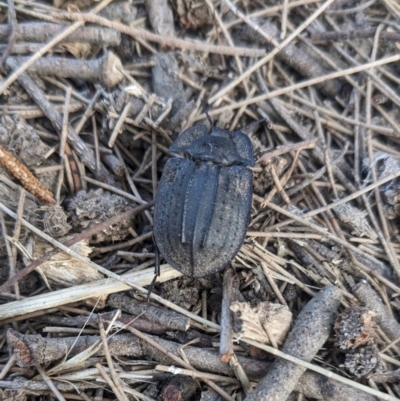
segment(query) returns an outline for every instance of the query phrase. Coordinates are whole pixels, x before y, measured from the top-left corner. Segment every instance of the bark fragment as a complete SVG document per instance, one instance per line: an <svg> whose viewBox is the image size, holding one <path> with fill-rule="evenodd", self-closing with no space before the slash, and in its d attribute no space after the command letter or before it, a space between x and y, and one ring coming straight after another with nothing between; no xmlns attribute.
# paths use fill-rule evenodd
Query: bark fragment
<svg viewBox="0 0 400 401"><path fill-rule="evenodd" d="M328 338L330 334L340 301L341 297L341 293L339 289L331 286L326 286L302 309L282 349L283 352L301 359L310 362ZM247 395L245 401L285 401L290 394L295 388L297 382L307 368L282 359L276 359L271 368L267 374L250 394Z"/></svg>
<svg viewBox="0 0 400 401"><path fill-rule="evenodd" d="M278 345L282 345L289 331L292 320L292 314L287 306L267 302L261 302L256 307L252 307L247 303L235 302L231 305L231 309L234 314L234 325L235 333L240 337L248 338L266 344L270 344L271 342L263 326L267 324L269 334L273 336Z"/></svg>

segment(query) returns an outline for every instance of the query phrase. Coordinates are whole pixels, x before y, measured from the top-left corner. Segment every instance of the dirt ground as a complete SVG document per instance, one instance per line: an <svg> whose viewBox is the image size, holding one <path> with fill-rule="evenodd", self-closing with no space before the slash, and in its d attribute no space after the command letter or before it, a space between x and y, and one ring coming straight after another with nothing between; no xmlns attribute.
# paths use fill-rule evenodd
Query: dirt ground
<svg viewBox="0 0 400 401"><path fill-rule="evenodd" d="M8 0L0 6L0 400L187 401L298 401L302 400L353 401L400 400L400 299L400 17L400 3L395 0L124 0ZM193 165L227 165L225 198L213 194L214 189L179 184L171 201L157 201L158 219L192 230L193 243L200 233L205 254L209 243L220 245L218 272L195 279L165 263L178 248L173 245L159 255L153 239L154 202L166 162L177 154L168 150L183 130L202 125L220 132L227 142L240 130L250 139L255 165L245 164L246 174L235 177L232 172L244 159L225 162L226 146L212 163L186 153ZM209 227L202 227L194 211L197 199L214 199L201 208ZM234 238L242 245L232 261L225 253ZM234 142L235 153L245 155L244 142ZM164 180L174 180L177 172L168 170ZM160 264L160 273L154 285L154 270ZM200 256L192 250L192 261Z"/></svg>

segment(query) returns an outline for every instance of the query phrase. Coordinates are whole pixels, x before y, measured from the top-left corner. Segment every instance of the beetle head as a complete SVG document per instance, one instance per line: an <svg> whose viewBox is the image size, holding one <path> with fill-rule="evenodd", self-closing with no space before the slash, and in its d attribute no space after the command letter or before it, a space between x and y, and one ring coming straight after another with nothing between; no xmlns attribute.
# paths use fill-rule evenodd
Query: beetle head
<svg viewBox="0 0 400 401"><path fill-rule="evenodd" d="M254 161L253 148L250 140L247 135L240 131L232 131L224 130L213 127L210 133L208 133L207 127L203 125L198 125L183 131L171 146L169 150L173 152L182 152L194 160L207 161L213 162L224 165L245 165L254 166Z"/></svg>

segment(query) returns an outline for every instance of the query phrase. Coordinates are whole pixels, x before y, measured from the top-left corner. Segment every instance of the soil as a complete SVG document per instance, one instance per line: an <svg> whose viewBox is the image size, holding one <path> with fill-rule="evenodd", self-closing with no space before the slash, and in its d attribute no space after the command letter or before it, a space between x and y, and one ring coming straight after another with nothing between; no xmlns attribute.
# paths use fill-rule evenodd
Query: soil
<svg viewBox="0 0 400 401"><path fill-rule="evenodd" d="M287 400L368 401L400 399L399 373L400 337L400 111L400 5L392 0L302 0L294 1L170 0L119 1L62 0L26 2L9 0L0 7L0 400L107 400L204 401L232 400L283 401ZM179 156L168 150L183 130L200 124L245 133L253 143L255 159L251 216L245 240L235 258L215 274L193 280L167 264L153 242L153 204L167 159Z"/></svg>

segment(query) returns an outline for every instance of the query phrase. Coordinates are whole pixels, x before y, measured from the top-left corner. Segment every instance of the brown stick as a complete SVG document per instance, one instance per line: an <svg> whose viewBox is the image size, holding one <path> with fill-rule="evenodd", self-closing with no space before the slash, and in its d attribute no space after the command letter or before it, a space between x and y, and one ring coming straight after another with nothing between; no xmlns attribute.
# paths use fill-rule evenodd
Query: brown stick
<svg viewBox="0 0 400 401"><path fill-rule="evenodd" d="M111 46L119 46L121 39L121 34L113 29L94 27L82 27L72 33L63 40L62 43L73 43L77 42L102 45L106 47ZM18 41L37 42L47 42L64 31L66 25L44 22L30 22L19 24L16 30L16 38ZM10 30L9 25L0 25L0 41L5 41L8 37Z"/></svg>
<svg viewBox="0 0 400 401"><path fill-rule="evenodd" d="M115 155L111 154L102 154L101 157L102 162L113 172L116 177L120 178L124 176L125 174L125 166L121 162Z"/></svg>
<svg viewBox="0 0 400 401"><path fill-rule="evenodd" d="M80 27L85 24L81 22L77 22L67 28L61 33L50 41L40 49L31 57L27 63L22 66L20 66L5 80L0 88L0 94L3 94L6 89L31 65L57 44L70 34ZM103 0L97 5L92 9L92 13L96 14L109 4L113 0Z"/></svg>
<svg viewBox="0 0 400 401"><path fill-rule="evenodd" d="M107 303L111 307L120 309L133 315L136 316L140 315L153 322L159 323L167 329L174 330L187 331L190 326L190 319L176 312L155 306L148 303L138 301L125 295L116 293L109 296Z"/></svg>
<svg viewBox="0 0 400 401"><path fill-rule="evenodd" d="M50 13L53 17L70 20L90 22L112 28L120 32L131 36L135 39L147 40L174 48L180 48L184 50L199 51L208 52L232 56L255 57L265 56L265 50L239 47L217 46L192 41L166 37L154 34L143 29L129 27L123 24L116 22L112 22L104 18L96 16L95 14L65 13Z"/></svg>
<svg viewBox="0 0 400 401"><path fill-rule="evenodd" d="M303 308L298 317L295 324L286 341L282 349L283 352L306 361L311 361L318 351L329 337L336 315L337 309L340 303L341 293L337 288L330 286L326 286ZM285 401L289 395L295 388L296 384L307 368L282 359L277 359L267 374L260 382L254 390L246 397L245 401Z"/></svg>
<svg viewBox="0 0 400 401"><path fill-rule="evenodd" d="M17 38L16 31L17 33L18 24L13 0L8 0L8 18L7 33L6 38L8 39L8 43L6 48L0 60L0 68L4 68L6 59L11 53Z"/></svg>
<svg viewBox="0 0 400 401"><path fill-rule="evenodd" d="M107 52L104 56L97 59L87 60L83 60L61 57L48 57L39 59L36 63L29 67L28 71L41 76L52 76L70 78L79 78L87 81L99 83L108 88L113 87L123 80L124 76L120 71L122 64L119 58L111 52ZM19 56L8 58L7 63L14 65L22 65L26 63L30 57Z"/></svg>
<svg viewBox="0 0 400 401"><path fill-rule="evenodd" d="M27 391L25 390L38 391L48 391L49 388L46 382L42 381L32 380L28 380L20 376L18 376L15 380L11 381L0 381L0 388L10 389L11 390L20 390ZM76 391L76 389L84 390L89 389L103 388L104 384L86 382L82 382L71 384L58 381L54 381L55 385L61 391L66 392ZM54 395L52 392L50 395Z"/></svg>
<svg viewBox="0 0 400 401"><path fill-rule="evenodd" d="M361 281L353 290L354 295L358 298L361 303L376 313L376 321L382 329L391 340L394 340L400 337L400 325L390 313L378 295L373 289L367 282Z"/></svg>
<svg viewBox="0 0 400 401"><path fill-rule="evenodd" d="M306 371L300 379L295 388L307 397L329 401L377 401L376 398L359 390L310 371ZM35 355L42 359L43 354L39 355L45 345L50 345L49 351L53 352L53 350L59 348L55 359L60 359L75 341L75 337L52 339L46 339L38 335L22 335L10 329L7 334L9 344L13 343L12 348L17 356L17 360L29 362L31 357ZM133 335L128 334L114 336L110 339L109 348L112 355L130 355L140 357L152 355L154 359L165 364L171 364L169 358L154 349ZM185 350L185 354L192 365L198 369L233 376L233 372L228 365L219 361L218 354L208 350L187 346ZM240 362L246 372L252 380L258 380L269 368L271 363L254 360L249 358L239 357ZM13 381L0 381L0 388L7 388L16 390L24 388L33 390L48 389L47 385L43 382L31 381L22 378L18 378ZM57 388L63 391L75 391L76 387L81 389L90 388L97 388L98 384L94 382L78 383L71 384L55 381ZM88 337L80 337L71 352L72 355L84 350L99 339L98 335ZM158 337L150 336L171 352L178 354L179 345L162 339ZM23 353L26 349L28 358L24 359Z"/></svg>
<svg viewBox="0 0 400 401"><path fill-rule="evenodd" d="M304 149L312 149L315 147L317 140L315 139L310 139L295 143L290 143L286 145L283 145L274 150L270 152L265 153L257 159L257 163L265 163L276 157L280 156L280 155Z"/></svg>
<svg viewBox="0 0 400 401"><path fill-rule="evenodd" d="M300 379L295 390L307 397L314 399L328 401L377 401L377 398L369 394L362 392L355 388L338 383L324 376L307 371ZM21 390L44 391L48 390L48 386L44 381L28 380L20 376L11 381L0 381L0 388L16 390ZM88 389L95 389L103 386L95 382L84 381L72 383L56 381L53 382L60 391L71 392L75 392L77 388L81 390ZM221 398L210 398L210 390L204 393L207 401L221 401Z"/></svg>
<svg viewBox="0 0 400 401"><path fill-rule="evenodd" d="M54 204L55 202L54 197L51 191L42 184L32 173L27 167L18 160L9 152L2 146L0 144L0 164L4 166L12 175L19 180L24 188L44 203L49 204Z"/></svg>
<svg viewBox="0 0 400 401"><path fill-rule="evenodd" d="M223 283L223 296L221 308L221 322L220 345L220 358L222 362L228 363L234 354L233 347L233 320L232 313L230 309L231 304L234 302L234 278L235 274L232 267L228 266L224 272Z"/></svg>
<svg viewBox="0 0 400 401"><path fill-rule="evenodd" d="M347 32L328 31L315 33L312 34L311 37L312 42L316 44L321 44L325 43L329 41L341 41L350 40L354 39L359 38L365 39L374 37L376 33L376 29L366 29L362 30L355 30ZM379 33L379 41L400 41L400 34L396 32L391 32L384 31Z"/></svg>
<svg viewBox="0 0 400 401"><path fill-rule="evenodd" d="M47 364L57 360L63 358L69 349L71 356L83 351L100 339L100 336L82 336L77 339L75 337L53 338L46 338L39 335L23 335L11 329L7 333L7 340L14 352L19 366L32 366L36 364ZM151 355L153 359L163 364L177 364L167 356L136 336L131 334L112 335L109 342L109 348L112 355L117 356L122 355L134 357L141 357ZM215 372L226 375L233 376L233 371L228 364L221 362L217 353L209 350L195 347L187 346L184 350L189 362L194 368L205 371ZM269 363L262 361L257 361L250 358L242 357L238 357L241 364L248 375L253 380L260 379L263 372L268 369ZM148 337L176 356L180 357L179 351L180 345L170 341L165 340L159 337L149 335ZM98 355L104 355L101 349Z"/></svg>
<svg viewBox="0 0 400 401"><path fill-rule="evenodd" d="M39 322L56 326L78 327L80 328L86 325L97 327L100 315L104 322L109 322L114 316L116 312L107 312L100 314L93 314L89 316L82 316L66 317L48 314L31 318L32 319ZM141 331L153 334L163 334L168 328L158 323L152 322L142 317L133 317L132 315L122 314L118 321L119 322L125 325L129 325Z"/></svg>

